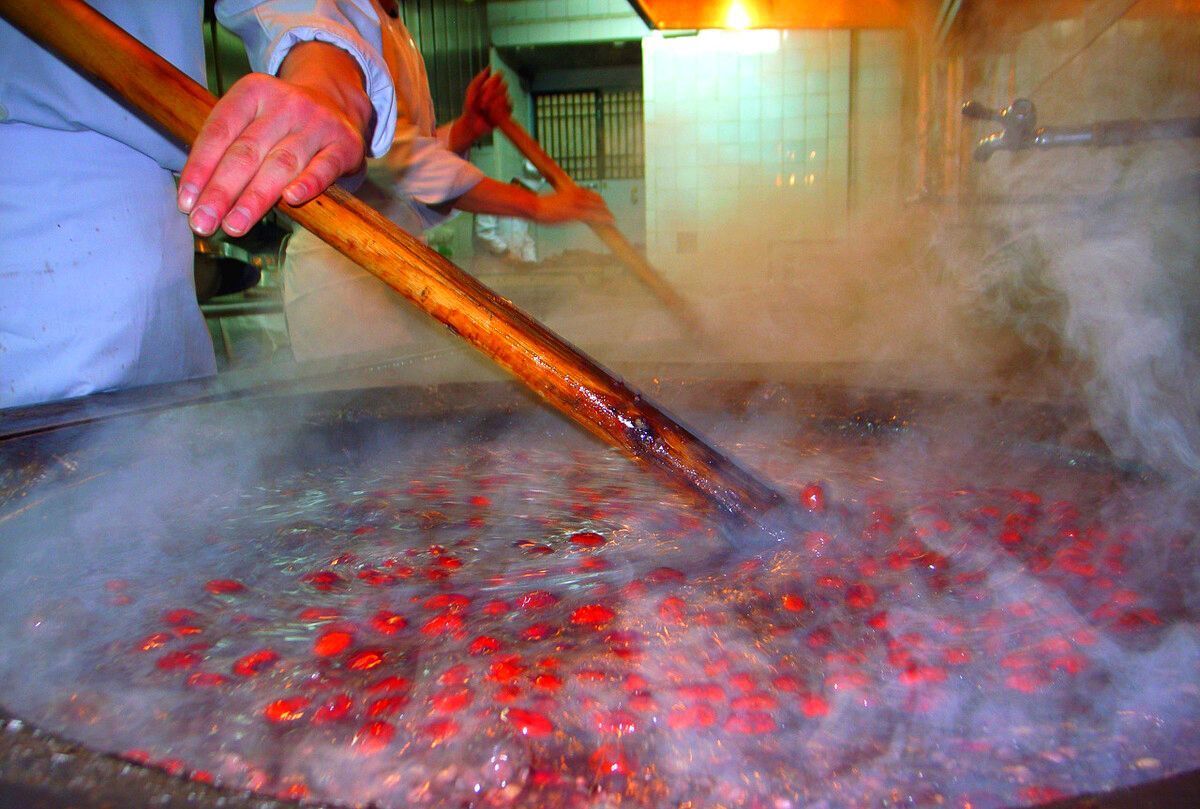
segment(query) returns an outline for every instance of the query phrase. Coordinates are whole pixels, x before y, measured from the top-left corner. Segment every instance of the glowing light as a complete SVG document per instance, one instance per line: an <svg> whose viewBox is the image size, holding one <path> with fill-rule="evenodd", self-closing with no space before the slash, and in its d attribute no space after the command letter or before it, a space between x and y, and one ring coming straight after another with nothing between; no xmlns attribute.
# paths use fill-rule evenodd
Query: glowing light
<svg viewBox="0 0 1200 809"><path fill-rule="evenodd" d="M816 157L816 150L811 150L808 156L810 160L814 160Z"/></svg>
<svg viewBox="0 0 1200 809"><path fill-rule="evenodd" d="M796 182L796 176L794 173L789 175L788 186L795 186Z"/></svg>
<svg viewBox="0 0 1200 809"><path fill-rule="evenodd" d="M815 182L815 174L809 172L804 178L804 182L806 186L812 186Z"/></svg>
<svg viewBox="0 0 1200 809"><path fill-rule="evenodd" d="M733 30L744 30L750 27L752 22L749 13L740 0L733 0L726 13L724 22L725 28Z"/></svg>
<svg viewBox="0 0 1200 809"><path fill-rule="evenodd" d="M761 55L774 53L779 50L781 41L781 32L773 29L762 29L735 31L716 29L707 29L699 32L696 40L706 53L722 52L745 56Z"/></svg>

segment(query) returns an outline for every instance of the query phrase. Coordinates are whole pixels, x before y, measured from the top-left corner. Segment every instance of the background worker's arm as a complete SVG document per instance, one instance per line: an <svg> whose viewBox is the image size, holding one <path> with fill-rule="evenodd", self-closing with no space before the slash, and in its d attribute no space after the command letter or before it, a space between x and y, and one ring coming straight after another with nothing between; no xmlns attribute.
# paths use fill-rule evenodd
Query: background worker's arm
<svg viewBox="0 0 1200 809"><path fill-rule="evenodd" d="M589 223L611 223L613 219L602 197L592 191L578 187L574 187L550 194L540 195L514 184L499 182L490 178L483 178L478 184L453 201L453 207L464 211L518 217L544 224L558 224L573 221L581 221Z"/></svg>

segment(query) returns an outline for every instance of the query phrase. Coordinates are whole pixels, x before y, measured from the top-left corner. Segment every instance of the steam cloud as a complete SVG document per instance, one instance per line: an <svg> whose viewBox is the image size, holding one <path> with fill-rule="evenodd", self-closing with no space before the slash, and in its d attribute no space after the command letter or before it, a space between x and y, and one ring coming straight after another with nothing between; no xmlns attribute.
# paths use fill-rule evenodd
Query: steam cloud
<svg viewBox="0 0 1200 809"><path fill-rule="evenodd" d="M852 517L870 511L867 495L882 488L894 496L900 536L923 532L921 504L960 485L1037 485L1045 500L1090 495L1094 523L1138 531L1148 545L1133 543L1130 580L1171 624L1145 648L1128 648L1104 636L1089 654L1089 674L1034 705L998 687L982 662L970 676L949 679L939 701L920 707L879 644L862 649L836 636L829 654L867 654L860 671L880 688L868 695L827 682L823 651L773 659L752 588L729 569L685 586L685 604L722 623L695 623L659 640L668 653L636 664L647 691L666 699L679 684L732 677L732 670L705 667L723 656L765 681L785 673L829 698L829 713L814 719L789 702L772 716L783 731L761 745L730 743L713 731L675 737L656 727L628 735L641 763L669 775L679 790L707 780L716 799L735 801L753 786L788 796L788 766L805 768L815 806L878 797L887 783L919 802L955 788L983 790L982 806L1007 802L1001 784L925 783L925 771L953 772L954 754L939 748L945 737L973 739L1030 780L1065 772L1064 782L1105 785L1138 779L1123 754L1141 744L1159 757L1149 775L1173 766L1194 766L1195 725L1163 725L1162 718L1195 719L1196 693L1145 688L1149 682L1189 683L1198 665L1194 480L1200 464L1196 195L1175 177L1198 169L1193 146L1154 145L1107 154L1088 151L996 156L978 177L984 199L962 240L946 222L927 246L921 221L872 248L814 257L794 268L777 255L707 257L692 268L718 291L696 296L720 345L687 346L653 304L630 309L654 319L610 361L712 359L827 363L838 380L865 387L982 388L1013 393L1081 393L1110 448L1164 474L1172 485L1158 489L1127 482L1102 491L1075 491L1111 473L1065 481L1061 458L1011 471L1003 417L965 394L978 410L909 413L919 428L886 419L856 423L871 437L842 456L819 424L778 417L770 384L746 395L744 424L703 424L721 443L794 494L806 481L824 478ZM93 656L134 636L112 607L94 608L113 572L146 586L149 604L207 577L257 571L265 591L280 583L281 547L315 566L336 531L319 523L242 546L206 541L200 526L245 525L243 511L279 473L269 462L287 443L274 421L307 426L303 414L234 408L239 421L208 420L187 412L151 425L158 444L119 460L132 470L62 498L54 511L8 522L0 579L3 615L21 619L0 669L6 704L99 746L111 742L64 698L75 684L100 678L107 715L143 717L134 735L163 733L161 705L188 735L151 737L178 755L210 762L233 781L253 754L333 795L408 803L431 781L444 794L497 806L520 800L540 749L481 722L425 758L367 760L304 735L283 737L252 723L263 694L240 695L245 746L232 753L204 735L215 704L146 682L135 689L110 686ZM322 475L363 478L335 494L349 498L369 490L381 470L434 467L456 448L471 445L477 425L465 419L459 433L383 437L390 425L359 443L329 447L295 436L295 452L324 460L316 473L296 472L292 513L263 516L264 531L315 513L332 522ZM1051 625L1064 634L1092 626L1092 616L1017 561L963 529L925 539L956 570L981 571L993 610L1010 618L1013 635ZM891 636L929 636L971 604L940 599L917 572L894 575L888 604ZM862 537L846 535L813 553L789 548L755 584L775 595L790 588L821 593L822 566L863 552ZM696 545L640 543L653 529L631 516L615 538L614 591L665 559L684 566ZM548 509L556 479L497 495L496 557L512 560L511 544ZM548 308L547 319L570 339L605 345L605 295L594 290ZM504 438L471 475L528 471L490 463L562 438L557 424L538 419ZM564 755L574 762L606 739L580 708L586 694L570 685L562 698L580 718L577 737ZM625 462L590 445L572 444L577 456L549 454L551 474L568 474L578 456L608 475ZM633 627L657 625L659 598L616 593L613 603ZM1067 123L1126 114L1103 106L1072 108L1048 90L1042 113ZM1078 738L1062 728L1052 740L1032 737L1030 726L1049 715L1093 722ZM130 447L143 436L99 434L95 447L69 447L70 455L98 465L106 446ZM836 627L862 624L837 596L821 602L813 620ZM229 455L176 454L206 430L218 431ZM1131 742L1119 752L1072 749L1097 729ZM686 417L712 406L703 391L697 398L668 393L668 405ZM1148 114L1182 113L1195 100L1157 93ZM573 595L596 581L566 577L550 583ZM231 440L234 433L268 435L262 446ZM520 557L506 573L529 573L538 565ZM411 663L417 675L446 660L425 658ZM420 682L412 703L423 706L433 685ZM783 267L796 275L762 277ZM89 499L102 488L113 500Z"/></svg>

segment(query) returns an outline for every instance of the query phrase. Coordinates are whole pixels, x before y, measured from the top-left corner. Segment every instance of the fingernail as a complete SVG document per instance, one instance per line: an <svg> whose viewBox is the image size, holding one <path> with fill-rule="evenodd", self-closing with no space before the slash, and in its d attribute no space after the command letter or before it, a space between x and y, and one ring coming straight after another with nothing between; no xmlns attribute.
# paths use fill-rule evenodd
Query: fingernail
<svg viewBox="0 0 1200 809"><path fill-rule="evenodd" d="M179 210L186 213L190 212L196 201L199 191L195 185L190 183L180 184L177 202Z"/></svg>
<svg viewBox="0 0 1200 809"><path fill-rule="evenodd" d="M249 214L245 209L238 207L229 213L224 220L223 225L224 230L233 235L240 235L246 231L250 224Z"/></svg>
<svg viewBox="0 0 1200 809"><path fill-rule="evenodd" d="M297 184L288 186L284 191L283 196L284 200L289 204L294 205L298 203L305 198L306 189L303 185Z"/></svg>
<svg viewBox="0 0 1200 809"><path fill-rule="evenodd" d="M201 235L210 235L215 231L217 223L217 218L214 209L206 205L193 210L189 218L190 225L194 231Z"/></svg>

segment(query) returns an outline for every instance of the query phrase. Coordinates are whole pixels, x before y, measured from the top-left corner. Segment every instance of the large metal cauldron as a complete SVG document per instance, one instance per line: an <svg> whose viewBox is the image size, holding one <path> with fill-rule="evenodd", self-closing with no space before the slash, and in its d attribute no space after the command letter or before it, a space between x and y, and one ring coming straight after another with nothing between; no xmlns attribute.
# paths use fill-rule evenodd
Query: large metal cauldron
<svg viewBox="0 0 1200 809"><path fill-rule="evenodd" d="M80 593L107 577L146 575L135 548L94 525L101 547L71 546L82 530L75 515L117 515L218 502L257 480L352 466L358 453L418 464L452 445L489 443L515 429L524 443L540 443L587 457L608 452L558 417L544 411L511 384L489 383L418 387L389 385L387 374L362 372L300 383L285 382L231 391L193 384L5 414L0 441L0 563L6 571L29 567L37 581L63 583L45 569L60 560L79 578ZM976 396L930 394L756 381L756 369L737 369L735 381L671 367L653 382L654 394L704 435L711 435L736 457L764 443L803 436L803 453L814 460L805 477L829 480L832 498L882 474L895 474L903 458L917 453L933 461L912 465L912 479L887 481L912 491L946 483L946 459L963 458L961 475L984 487L1017 466L1055 492L1058 480L1080 476L1149 486L1153 475L1108 457L1079 412L1065 407ZM73 743L24 720L20 695L7 691L0 699L0 805L28 807L186 806L273 807L289 803L193 782ZM1083 807L1200 806L1200 770L1167 776L1148 771L1119 779L1135 786L1059 799L1034 793L1023 804ZM10 594L6 593L0 631L16 636L36 605L69 600L71 593ZM31 681L43 676L60 650L44 649L29 660L13 661L14 647L5 642L8 675L26 665ZM935 805L932 791L895 796L890 805ZM1163 622L1195 624L1184 597ZM129 523L143 528L157 523L138 517ZM792 370L791 377L817 376L813 370ZM253 446L253 469L246 470L247 447ZM1200 763L1200 751L1191 751L1192 770ZM771 457L760 452L752 467Z"/></svg>

